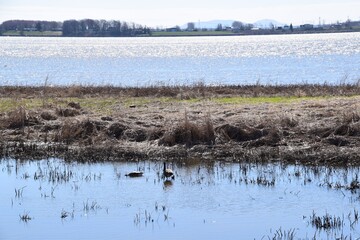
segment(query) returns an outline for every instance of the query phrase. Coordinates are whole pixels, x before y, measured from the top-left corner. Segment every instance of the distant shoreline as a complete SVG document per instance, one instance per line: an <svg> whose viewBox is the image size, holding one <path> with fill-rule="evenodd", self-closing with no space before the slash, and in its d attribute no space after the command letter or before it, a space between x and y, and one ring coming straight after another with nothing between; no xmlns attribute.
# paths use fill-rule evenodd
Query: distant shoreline
<svg viewBox="0 0 360 240"><path fill-rule="evenodd" d="M318 34L341 33L345 33L360 32L360 29L356 29L326 30L296 30L292 32L288 31L278 30L271 30L267 29L265 30L253 30L243 31L238 33L234 32L220 31L205 31L191 32L187 31L169 32L164 31L154 32L150 34L138 35L131 37L200 37L223 36L248 36L271 35L288 35L311 34ZM84 37L88 38L111 37L115 36L63 36L61 31L48 31L44 32L34 31L9 31L1 33L0 37ZM130 37L128 36L117 36L120 37Z"/></svg>

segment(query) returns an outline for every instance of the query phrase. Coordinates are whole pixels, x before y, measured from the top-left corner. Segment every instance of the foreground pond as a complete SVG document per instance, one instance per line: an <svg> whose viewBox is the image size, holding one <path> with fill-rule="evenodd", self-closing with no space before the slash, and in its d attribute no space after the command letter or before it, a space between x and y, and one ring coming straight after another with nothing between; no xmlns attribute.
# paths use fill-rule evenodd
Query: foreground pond
<svg viewBox="0 0 360 240"><path fill-rule="evenodd" d="M0 185L1 189L0 208L0 239L184 239L228 239L232 238L245 239L266 239L276 237L280 239L295 238L307 239L360 238L360 225L358 221L360 206L357 177L360 168L343 169L316 167L293 166L276 164L261 165L242 163L223 163L217 162L209 164L190 162L180 164L168 163L175 173L175 180L165 181L161 178L163 166L161 162L146 161L142 162L100 163L85 164L77 163L67 163L59 159L53 159L38 161L19 161L8 159L0 161ZM144 171L143 177L129 178L125 174L135 170Z"/></svg>

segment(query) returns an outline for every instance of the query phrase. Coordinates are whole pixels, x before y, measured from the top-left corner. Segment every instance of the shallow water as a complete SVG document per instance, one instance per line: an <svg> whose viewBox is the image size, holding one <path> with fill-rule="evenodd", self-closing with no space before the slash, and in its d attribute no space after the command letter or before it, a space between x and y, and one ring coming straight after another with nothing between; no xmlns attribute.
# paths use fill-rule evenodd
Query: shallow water
<svg viewBox="0 0 360 240"><path fill-rule="evenodd" d="M48 85L62 85L75 84L92 85L139 86L170 84L187 84L202 81L207 84L282 84L323 83L336 84L357 81L360 77L360 33L338 33L334 34L244 36L218 37L182 37L160 38L82 38L0 37L0 85L44 85L48 75Z"/></svg>
<svg viewBox="0 0 360 240"><path fill-rule="evenodd" d="M229 239L235 237L241 239L259 239L273 237L279 229L286 232L293 231L297 238L331 239L341 236L356 238L360 237L360 225L355 220L355 214L360 208L359 193L350 191L345 188L335 189L335 186L348 186L359 172L359 168L346 169L294 166L283 166L279 164L264 165L229 163L200 163L168 164L175 172L175 180L165 182L161 177L162 163L149 161L132 163L95 163L89 164L67 163L59 159L53 159L38 161L17 161L9 159L0 161L0 186L2 193L0 200L0 239L166 239L215 239ZM313 213L321 217L327 214L342 218L342 227L326 230L318 229L310 223ZM144 171L144 177L134 178L125 177L126 173L134 170ZM31 219L26 221L20 218L27 214ZM61 218L62 213L68 216Z"/></svg>

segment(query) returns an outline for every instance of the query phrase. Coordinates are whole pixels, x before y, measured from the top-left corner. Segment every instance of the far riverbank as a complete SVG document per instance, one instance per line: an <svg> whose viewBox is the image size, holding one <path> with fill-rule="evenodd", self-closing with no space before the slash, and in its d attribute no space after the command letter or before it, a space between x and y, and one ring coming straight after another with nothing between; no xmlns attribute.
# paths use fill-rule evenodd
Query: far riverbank
<svg viewBox="0 0 360 240"><path fill-rule="evenodd" d="M293 31L280 29L271 29L249 30L241 31L237 32L229 31L216 31L212 30L200 31L154 31L148 34L142 34L131 36L124 36L127 37L193 37L226 36L241 36L264 35L285 35L302 34L341 33L360 32L360 26L359 28L347 29L322 29L302 30L298 29ZM62 31L5 31L0 34L0 36L11 37L19 37L23 36L28 37L69 37L63 35ZM110 35L96 35L92 36L91 35L87 36L77 36L80 37L115 37ZM77 37L76 35L71 37Z"/></svg>

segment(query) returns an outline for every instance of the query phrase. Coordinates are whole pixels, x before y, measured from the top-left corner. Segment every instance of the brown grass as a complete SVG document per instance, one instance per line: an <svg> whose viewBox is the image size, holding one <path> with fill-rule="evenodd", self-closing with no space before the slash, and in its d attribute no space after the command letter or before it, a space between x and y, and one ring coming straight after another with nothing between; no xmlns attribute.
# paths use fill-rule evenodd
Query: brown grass
<svg viewBox="0 0 360 240"><path fill-rule="evenodd" d="M163 137L159 143L160 145L173 146L177 144L184 144L188 147L199 144L205 144L210 145L214 143L215 139L215 133L213 125L209 115L207 115L202 123L198 124L191 122L188 118L187 111L185 111L184 117L184 121L173 128L166 131Z"/></svg>
<svg viewBox="0 0 360 240"><path fill-rule="evenodd" d="M88 144L93 144L93 137L97 136L101 128L100 126L96 124L97 123L88 119L81 121L76 119L74 120L70 120L66 119L63 123L62 127L61 127L59 135L55 138L55 141L58 141L63 142L67 144L70 144L76 141L76 142Z"/></svg>
<svg viewBox="0 0 360 240"><path fill-rule="evenodd" d="M173 85L158 85L142 87L127 87L105 86L83 86L79 85L67 86L42 86L38 87L20 86L0 86L0 97L20 98L24 97L35 96L43 98L45 106L48 98L65 97L121 97L171 97L175 98L179 97L183 99L191 97L211 97L215 95L228 96L244 96L248 97L269 96L296 96L300 97L311 96L351 96L360 94L360 90L359 83L344 83L339 85L319 84L287 85L279 85L271 86L258 84L252 85L246 85L206 86L204 83L200 82L189 86Z"/></svg>
<svg viewBox="0 0 360 240"><path fill-rule="evenodd" d="M10 128L15 129L15 128L19 129L23 129L25 126L27 122L28 118L27 112L25 108L26 107L21 106L16 109L15 110L8 113L8 117L6 122L5 124Z"/></svg>
<svg viewBox="0 0 360 240"><path fill-rule="evenodd" d="M16 106L10 100L3 101L7 106L0 114L1 147L4 153L25 157L30 153L37 157L53 154L68 158L76 156L82 159L116 159L157 158L174 159L193 157L237 161L241 159L260 161L279 159L286 161L302 161L316 163L341 161L345 163L358 161L360 141L360 125L359 96L349 97L335 97L305 98L293 101L271 101L260 96L287 96L292 94L307 95L344 94L341 96L351 96L358 91L358 87L336 86L272 86L220 86L208 87L203 84L181 87L166 86L139 88L85 87L81 86L63 87L46 87L46 104L39 104L38 88L13 88L7 91L0 87L0 96L11 96L16 99L26 98L28 105L19 100ZM253 96L255 93L259 98L250 98L254 101L237 102L238 96ZM114 96L109 104L104 104L98 100L103 97ZM213 96L230 101L212 101ZM30 144L47 142L47 144L38 144L35 151ZM161 98L153 98L153 96L169 96L175 99ZM197 98L189 101L177 101L176 99L188 99ZM136 96L150 96L147 98L132 98ZM76 99L66 98L77 95Z"/></svg>

